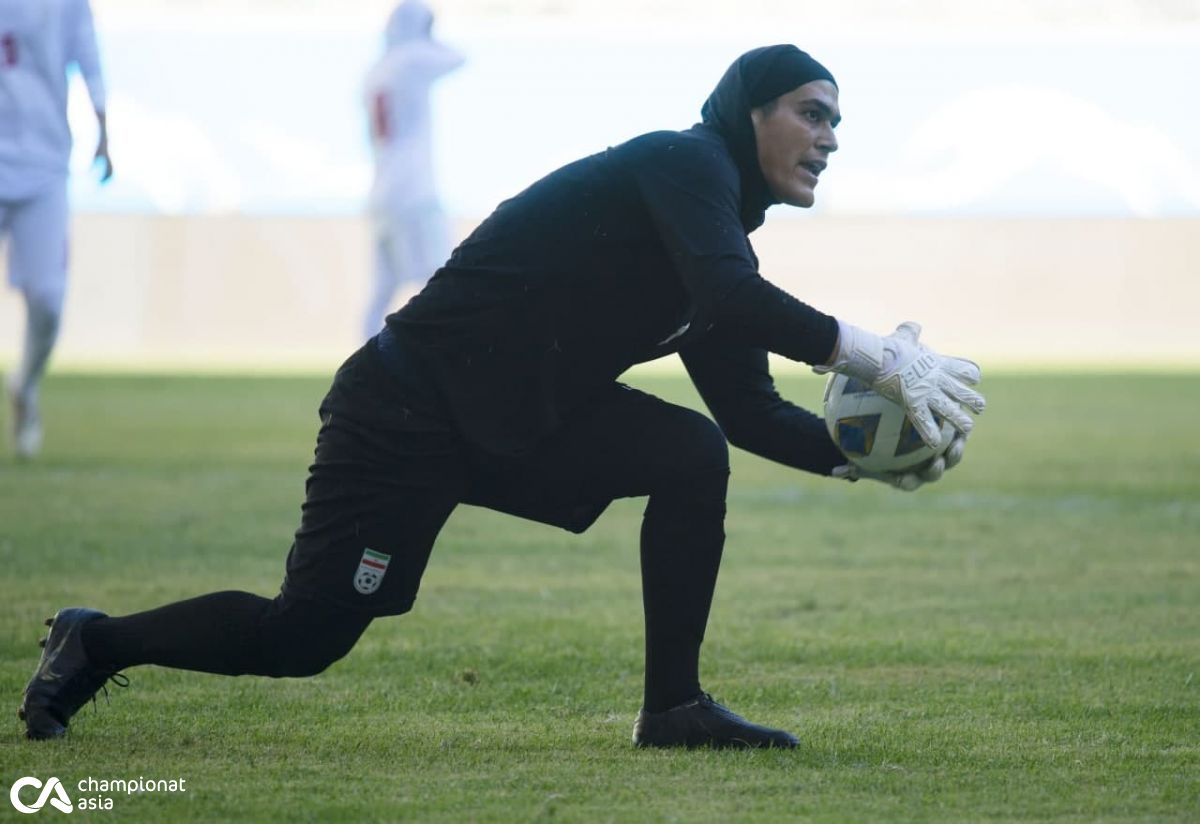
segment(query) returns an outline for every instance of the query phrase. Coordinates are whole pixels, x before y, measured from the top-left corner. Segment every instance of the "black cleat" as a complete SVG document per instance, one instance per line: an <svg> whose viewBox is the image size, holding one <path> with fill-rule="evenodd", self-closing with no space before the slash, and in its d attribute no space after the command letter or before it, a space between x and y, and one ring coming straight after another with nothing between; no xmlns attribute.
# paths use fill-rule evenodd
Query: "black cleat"
<svg viewBox="0 0 1200 824"><path fill-rule="evenodd" d="M753 724L715 701L706 693L701 693L694 698L680 705L660 713L640 711L633 730L633 744L641 747L794 748L799 744L796 737L784 731Z"/></svg>
<svg viewBox="0 0 1200 824"><path fill-rule="evenodd" d="M123 687L128 681L112 671L96 669L88 660L83 648L81 630L84 624L106 614L92 609L76 607L63 609L45 623L51 628L47 638L42 640L43 651L38 667L25 689L18 716L26 725L26 737L35 740L58 738L65 735L70 718L102 688L110 678Z"/></svg>

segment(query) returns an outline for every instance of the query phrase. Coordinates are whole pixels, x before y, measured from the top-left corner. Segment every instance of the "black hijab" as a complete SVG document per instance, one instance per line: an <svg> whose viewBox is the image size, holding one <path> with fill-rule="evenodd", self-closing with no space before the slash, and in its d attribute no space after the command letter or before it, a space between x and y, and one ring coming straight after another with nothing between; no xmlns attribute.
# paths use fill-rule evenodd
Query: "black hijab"
<svg viewBox="0 0 1200 824"><path fill-rule="evenodd" d="M795 46L785 44L757 48L742 55L730 66L702 107L702 122L719 132L725 140L738 166L742 189L742 223L748 233L763 224L766 208L774 203L758 162L756 142L750 111L806 83L818 80L827 80L836 84L833 76L825 67Z"/></svg>

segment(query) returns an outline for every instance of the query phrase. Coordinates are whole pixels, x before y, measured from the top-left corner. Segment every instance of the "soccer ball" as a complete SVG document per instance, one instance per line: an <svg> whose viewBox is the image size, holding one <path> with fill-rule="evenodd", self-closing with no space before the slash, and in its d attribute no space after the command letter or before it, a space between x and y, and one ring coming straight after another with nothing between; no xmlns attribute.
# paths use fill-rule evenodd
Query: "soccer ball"
<svg viewBox="0 0 1200 824"><path fill-rule="evenodd" d="M941 441L935 449L926 445L901 406L883 397L859 380L840 374L832 374L826 385L824 396L824 416L830 436L848 460L865 470L873 472L901 472L917 466L944 452L953 438L955 430L950 423L935 414L935 421L941 426Z"/></svg>

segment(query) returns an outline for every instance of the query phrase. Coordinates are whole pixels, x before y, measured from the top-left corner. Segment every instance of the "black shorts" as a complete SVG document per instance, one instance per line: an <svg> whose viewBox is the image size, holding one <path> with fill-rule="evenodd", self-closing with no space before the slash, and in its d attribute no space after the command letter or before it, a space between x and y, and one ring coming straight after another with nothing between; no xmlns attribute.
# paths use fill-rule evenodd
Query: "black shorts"
<svg viewBox="0 0 1200 824"><path fill-rule="evenodd" d="M716 425L702 415L614 382L530 455L508 459L485 454L460 437L418 362L397 371L395 351L385 361L372 340L342 364L320 408L321 427L306 489L301 522L287 561L284 595L313 598L372 615L400 614L411 610L437 534L459 503L478 505L579 533L591 525L615 498L645 495L685 480L698 471L729 471L725 442Z"/></svg>

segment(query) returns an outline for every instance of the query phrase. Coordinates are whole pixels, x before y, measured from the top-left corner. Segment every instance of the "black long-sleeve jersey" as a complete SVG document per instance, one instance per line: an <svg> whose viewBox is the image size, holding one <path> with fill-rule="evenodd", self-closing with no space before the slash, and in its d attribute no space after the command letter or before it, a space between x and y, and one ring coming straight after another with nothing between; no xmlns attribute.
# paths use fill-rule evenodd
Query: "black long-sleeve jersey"
<svg viewBox="0 0 1200 824"><path fill-rule="evenodd" d="M747 233L762 220L746 207L739 169L720 131L702 124L682 132L653 132L559 169L501 205L456 250L419 295L387 320L394 335L420 352L460 432L484 449L507 454L523 453L632 365L678 351L706 404L731 442L769 459L823 473L842 461L817 417L780 399L767 368L767 350L807 363L825 363L836 342L837 322L762 279Z"/></svg>

